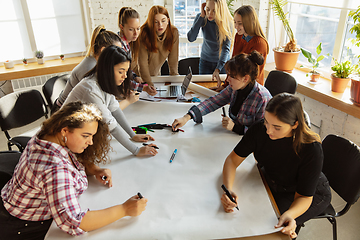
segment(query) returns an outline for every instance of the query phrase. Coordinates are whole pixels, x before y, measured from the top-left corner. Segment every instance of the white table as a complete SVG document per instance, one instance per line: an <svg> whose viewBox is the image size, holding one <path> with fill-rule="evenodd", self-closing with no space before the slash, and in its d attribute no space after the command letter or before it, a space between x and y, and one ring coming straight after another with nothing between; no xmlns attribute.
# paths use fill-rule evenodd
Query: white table
<svg viewBox="0 0 360 240"><path fill-rule="evenodd" d="M105 166L112 170L113 180L113 187L109 189L103 186L93 178L89 178L89 188L79 199L81 207L97 210L121 203L138 192L148 199L147 209L139 216L134 218L125 217L105 227L85 234L78 238L95 239L218 239L250 236L268 234L276 231L273 227L278 221L252 156L248 157L238 169L234 186L234 190L239 196L239 206L240 210L233 213L225 213L220 202L222 181L221 177L223 164L226 157L233 149L241 137L222 128L221 123L221 109L204 117L204 123L195 125L191 120L182 128L185 132L172 133L170 129L156 130L152 135L160 149L157 156L138 158L133 156L116 141L112 141L112 146L116 152L111 152L111 163ZM155 103L139 101L127 108L124 112L131 126L153 122L171 124L174 118L183 116L192 105L184 103ZM73 237L63 232L53 223L47 235L47 239L69 239ZM173 162L169 162L170 157L176 147L179 151Z"/></svg>

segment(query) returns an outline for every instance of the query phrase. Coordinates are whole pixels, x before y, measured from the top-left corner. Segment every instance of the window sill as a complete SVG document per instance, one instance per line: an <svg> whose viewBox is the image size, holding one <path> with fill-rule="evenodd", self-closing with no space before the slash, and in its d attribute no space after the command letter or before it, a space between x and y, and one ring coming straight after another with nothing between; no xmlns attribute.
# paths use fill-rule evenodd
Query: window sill
<svg viewBox="0 0 360 240"><path fill-rule="evenodd" d="M64 60L58 59L54 60L50 60L44 61L44 64L39 64L36 62L28 63L28 65L18 64L14 65L14 68L8 69L7 70L4 66L0 66L0 81L10 80L15 79L30 77L49 74L64 72L70 71L77 65L81 62L84 57L75 57L71 58L67 58Z"/></svg>
<svg viewBox="0 0 360 240"><path fill-rule="evenodd" d="M309 77L306 77L306 72L298 69L294 69L291 75L294 76L298 83L297 92L339 110L360 119L360 107L354 106L350 100L350 86L347 87L344 93L336 93L331 91L331 80L321 77L318 84L313 84L309 83ZM270 63L265 65L265 78L270 71L275 69L275 63Z"/></svg>

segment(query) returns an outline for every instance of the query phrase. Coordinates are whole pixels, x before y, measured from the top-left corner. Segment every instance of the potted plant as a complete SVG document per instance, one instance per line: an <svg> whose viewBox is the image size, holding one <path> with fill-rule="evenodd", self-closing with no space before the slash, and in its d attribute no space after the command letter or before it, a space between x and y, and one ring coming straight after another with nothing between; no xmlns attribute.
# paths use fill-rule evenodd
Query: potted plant
<svg viewBox="0 0 360 240"><path fill-rule="evenodd" d="M61 54L60 57L61 60L65 60L65 58L63 54Z"/></svg>
<svg viewBox="0 0 360 240"><path fill-rule="evenodd" d="M351 97L350 99L356 106L360 106L360 55L356 56L359 60L357 64L355 66L355 71L357 74L352 76L351 78L351 82L350 93ZM354 23L354 25L350 30L351 34L355 32L356 36L356 37L353 42L355 46L360 47L360 5L357 10L349 12L349 16L353 19Z"/></svg>
<svg viewBox="0 0 360 240"><path fill-rule="evenodd" d="M318 46L316 48L316 56L313 56L312 53L303 48L301 48L301 51L303 55L307 58L309 63L313 66L311 66L311 71L305 75L308 77L310 73L311 78L310 82L317 82L320 76L320 73L315 70L320 66L319 62L323 60L325 57L324 55L320 55L322 51L322 43L320 42ZM302 67L303 67L303 65L299 66Z"/></svg>
<svg viewBox="0 0 360 240"><path fill-rule="evenodd" d="M43 51L39 50L38 49L35 53L35 55L37 59L38 64L42 64L44 63L43 56L44 58L44 54Z"/></svg>
<svg viewBox="0 0 360 240"><path fill-rule="evenodd" d="M273 49L274 53L275 63L277 71L278 70L289 72L291 73L295 66L301 49L297 45L297 43L287 17L287 13L284 12L283 7L287 5L287 0L272 0L270 3L276 15L282 23L287 35L289 38L289 42L283 47L278 47Z"/></svg>
<svg viewBox="0 0 360 240"><path fill-rule="evenodd" d="M331 81L332 79L331 89L333 92L337 92L342 93L344 92L348 84L350 79L349 76L354 72L355 68L349 60L344 61L342 62L338 62L337 60L333 58L335 65L330 68L335 72L331 74Z"/></svg>
<svg viewBox="0 0 360 240"><path fill-rule="evenodd" d="M27 65L28 63L26 58L22 58L24 59L22 60L24 65Z"/></svg>

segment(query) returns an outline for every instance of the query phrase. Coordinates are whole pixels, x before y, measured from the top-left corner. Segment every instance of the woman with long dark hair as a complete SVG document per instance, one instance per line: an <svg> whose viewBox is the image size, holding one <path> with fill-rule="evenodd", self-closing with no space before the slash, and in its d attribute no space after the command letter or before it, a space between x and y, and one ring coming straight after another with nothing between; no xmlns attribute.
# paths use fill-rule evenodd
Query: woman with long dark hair
<svg viewBox="0 0 360 240"><path fill-rule="evenodd" d="M130 93L130 79L132 79L132 73L129 67L131 62L131 58L130 54L120 47L112 45L104 49L100 55L96 66L91 71L86 74L84 79L72 90L65 102L82 101L89 103L95 103L101 111L105 120L109 126L111 134L128 150L133 154L137 156L150 155L155 155L158 153L152 144L139 148L133 142L129 140L129 136L133 141L140 142L146 142L149 140L154 140L154 138L147 134L135 134L131 128L116 99L116 97L120 98L123 96L128 97Z"/></svg>
<svg viewBox="0 0 360 240"><path fill-rule="evenodd" d="M304 114L301 102L299 98L291 94L283 93L277 95L270 100L266 107L264 119L254 124L246 133L234 149L226 159L223 168L223 182L237 203L238 196L232 191L237 168L245 159L252 152L263 173L281 213L279 220L275 227L284 227L281 231L293 238L296 238L295 228L299 225L319 214L328 206L331 200L331 194L328 182L325 176L321 171L323 162L323 154L320 139L318 135L309 129L304 119ZM225 194L221 198L222 204L226 212L232 212L236 204L231 201Z"/></svg>

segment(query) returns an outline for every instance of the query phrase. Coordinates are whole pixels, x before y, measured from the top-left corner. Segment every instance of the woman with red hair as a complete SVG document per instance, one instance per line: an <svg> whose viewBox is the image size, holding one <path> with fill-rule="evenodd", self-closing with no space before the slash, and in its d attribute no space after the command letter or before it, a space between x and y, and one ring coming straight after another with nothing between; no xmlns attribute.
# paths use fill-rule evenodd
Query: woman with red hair
<svg viewBox="0 0 360 240"><path fill-rule="evenodd" d="M179 40L179 33L177 28L171 24L167 9L161 6L153 6L149 11L148 17L145 23L141 27L141 31L139 39L141 44L140 45L138 60L140 74L142 79L151 86L154 86L150 77L159 75L162 66L166 59L168 60L170 75L178 75L178 62Z"/></svg>

